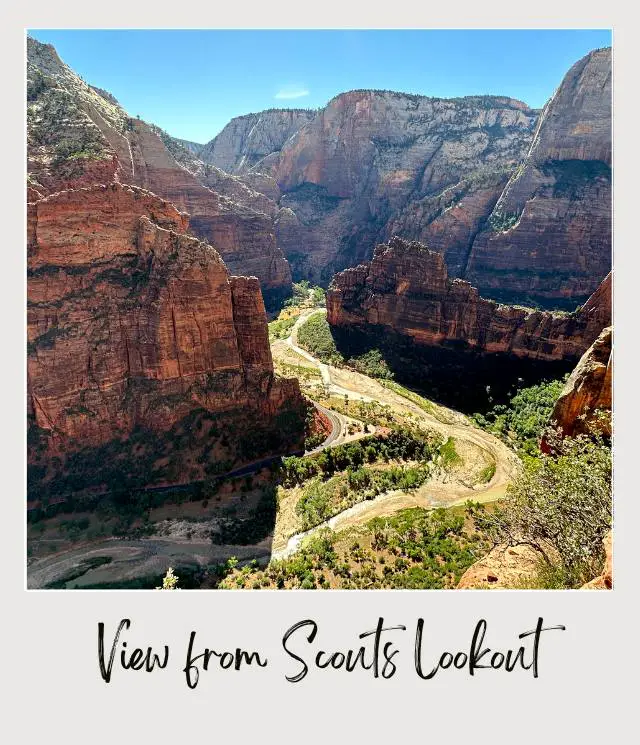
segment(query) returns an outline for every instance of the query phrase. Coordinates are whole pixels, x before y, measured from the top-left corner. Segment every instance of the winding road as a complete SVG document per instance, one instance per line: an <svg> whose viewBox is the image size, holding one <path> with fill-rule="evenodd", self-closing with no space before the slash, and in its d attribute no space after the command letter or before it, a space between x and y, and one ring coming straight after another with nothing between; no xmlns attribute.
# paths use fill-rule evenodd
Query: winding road
<svg viewBox="0 0 640 745"><path fill-rule="evenodd" d="M350 399L385 403L410 413L431 429L455 440L457 451L469 458L479 458L482 453L489 462L495 463L495 472L490 480L483 484L464 483L464 479L453 477L444 471L413 492L391 491L352 506L312 529L290 536L284 545L273 542L272 559L284 558L295 552L305 538L326 527L337 530L366 522L374 517L385 516L409 507L451 507L463 504L470 499L477 502L491 502L503 497L507 487L522 466L515 453L501 441L489 433L476 427L461 413L442 407L433 407L440 416L429 413L409 399L382 385L378 381L351 370L347 371L321 362L297 345L297 330L311 316L324 310L311 310L301 315L292 328L291 335L283 342L320 370L326 391L338 395L347 395Z"/></svg>
<svg viewBox="0 0 640 745"><path fill-rule="evenodd" d="M433 408L440 416L429 413L412 401L385 387L375 380L354 371L341 369L323 363L298 345L297 331L310 316L325 311L314 309L302 313L292 328L289 337L273 344L284 344L319 370L326 392L340 396L347 395L351 400L376 401L409 413L433 430L456 441L456 448L465 460L478 459L495 463L495 473L489 482L478 485L464 482L464 478L442 471L420 488L410 493L395 491L382 494L371 500L358 503L310 530L295 534L279 545L269 539L250 546L219 546L206 542L154 536L132 540L111 539L80 546L29 563L27 572L29 588L44 587L95 557L111 557L111 563L90 569L75 582L81 584L121 580L164 571L168 563L176 564L183 560L202 565L214 563L235 556L242 561L253 559L263 562L288 556L295 552L306 537L325 527L343 529L414 506L431 507L460 505L470 499L481 503L500 499L520 468L520 461L512 450L492 435L474 426L461 413L441 407ZM315 406L329 419L333 428L327 439L310 454L362 436L366 433L348 435L348 418L315 402ZM234 475L254 472L274 458L270 458L235 470Z"/></svg>

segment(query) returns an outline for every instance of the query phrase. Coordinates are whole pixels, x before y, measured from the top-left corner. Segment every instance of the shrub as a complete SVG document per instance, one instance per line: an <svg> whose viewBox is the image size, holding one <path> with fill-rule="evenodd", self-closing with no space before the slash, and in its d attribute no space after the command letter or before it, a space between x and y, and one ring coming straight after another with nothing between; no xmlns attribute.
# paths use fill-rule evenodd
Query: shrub
<svg viewBox="0 0 640 745"><path fill-rule="evenodd" d="M324 362L336 365L343 364L344 360L343 356L337 349L330 327L324 314L318 313L311 316L298 330L298 344L319 359Z"/></svg>
<svg viewBox="0 0 640 745"><path fill-rule="evenodd" d="M508 489L506 500L490 515L476 507L470 507L470 513L475 517L478 528L486 533L495 544L528 544L539 552L544 562L556 577L561 576L564 587L578 587L598 574L603 561L603 538L611 526L612 512L611 481L612 461L611 450L596 433L592 438L585 435L563 440L549 433L555 454L528 459L523 472Z"/></svg>
<svg viewBox="0 0 640 745"><path fill-rule="evenodd" d="M539 441L543 431L548 425L553 408L564 386L566 375L563 379L547 381L521 389L511 397L508 405L501 404L495 406L486 415L474 414L472 418L480 426L511 444L515 442L519 448L530 454L537 454Z"/></svg>

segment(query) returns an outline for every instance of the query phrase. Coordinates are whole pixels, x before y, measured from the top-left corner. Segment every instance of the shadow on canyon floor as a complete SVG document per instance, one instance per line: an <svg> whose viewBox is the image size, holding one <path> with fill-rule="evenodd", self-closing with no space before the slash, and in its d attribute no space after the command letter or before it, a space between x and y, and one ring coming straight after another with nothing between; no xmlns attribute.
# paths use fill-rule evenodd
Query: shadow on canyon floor
<svg viewBox="0 0 640 745"><path fill-rule="evenodd" d="M173 567L180 580L180 588L216 587L236 563L265 562L269 560L277 506L278 461L254 474L246 474L213 482L204 482L153 492L141 490L129 494L128 499L104 493L98 501L77 500L53 506L51 510L31 510L28 514L28 587L51 589L151 589L160 585L168 567Z"/></svg>
<svg viewBox="0 0 640 745"><path fill-rule="evenodd" d="M419 347L409 340L383 327L369 330L331 328L337 349L346 358L358 356L377 349L396 380L417 390L431 400L467 414L485 413L497 404L505 404L519 388L536 384L543 380L560 379L575 366L575 361L539 361L503 354L479 354L461 345L433 347Z"/></svg>

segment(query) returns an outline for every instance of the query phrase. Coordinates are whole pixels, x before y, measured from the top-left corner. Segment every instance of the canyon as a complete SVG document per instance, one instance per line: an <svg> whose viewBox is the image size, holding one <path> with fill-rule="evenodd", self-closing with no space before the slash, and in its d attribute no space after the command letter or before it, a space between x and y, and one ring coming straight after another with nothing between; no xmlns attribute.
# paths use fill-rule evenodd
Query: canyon
<svg viewBox="0 0 640 745"><path fill-rule="evenodd" d="M376 246L372 261L336 274L327 292L327 319L337 339L349 347L359 343L383 349L387 360L400 377L419 385L434 385L432 392L440 393L443 386L463 404L462 393L470 395L469 405L483 399L482 389L488 385L507 392L511 383L529 375L540 378L557 375L572 369L581 356L611 322L611 274L607 276L587 303L572 313L504 305L481 296L477 288L458 278L450 279L443 256L419 243L393 238L387 243ZM463 375L467 383L461 387L456 383Z"/></svg>
<svg viewBox="0 0 640 745"><path fill-rule="evenodd" d="M87 84L61 61L53 48L29 38L27 77L28 185L31 199L65 189L115 181L144 188L173 203L180 209L189 213L191 234L215 246L232 273L257 276L267 303L278 302L292 291L289 265L277 243L273 218L260 209L260 195L254 193L254 201L235 202L237 179L220 179L216 182L221 191L214 191L199 180L189 167L196 168L198 163L189 151L158 128L139 119L130 117L110 94ZM243 193L251 193L245 186Z"/></svg>
<svg viewBox="0 0 640 745"><path fill-rule="evenodd" d="M444 438L437 473L423 493L421 507L460 506L462 497L501 500L521 467L514 443L467 416L508 402L515 391L542 380L569 374L550 418L567 438L589 430L599 410L611 411L612 357L611 185L611 49L597 49L574 64L542 111L509 97L488 95L446 99L384 90L354 90L337 95L320 109L272 109L237 117L205 145L178 138L126 112L111 93L88 84L59 58L53 46L27 39L27 444L29 509L48 520L57 509L86 511L101 522L106 504L110 534L144 542L150 515L172 527L175 516L159 519L169 500L194 502L184 513L177 509L176 545L192 538L188 515L205 513L213 528L197 527L198 540L226 545L206 555L226 557L236 539L250 558L252 540L261 560L269 553L279 501L273 461L306 450L331 460L326 448L374 432L385 437L398 421L427 425ZM513 547L499 559L506 577L493 580L492 556L465 574L460 586L518 583L514 566L532 559ZM328 362L321 349L298 348L297 331L315 318L314 334L327 333L337 354ZM416 501L386 492L356 514L389 514ZM319 306L322 290L292 281L306 280L325 288L328 329ZM593 586L611 586L609 540L606 567ZM610 438L612 423L597 418L597 426ZM543 436L541 453L554 456Z"/></svg>
<svg viewBox="0 0 640 745"><path fill-rule="evenodd" d="M366 90L341 93L315 114L302 110L265 112L235 119L197 154L202 161L231 172L266 194L280 207L275 233L296 277L327 285L333 273L371 258L372 246L395 236L420 241L443 254L450 274L468 280L487 296L507 302L571 308L591 295L611 268L611 49L598 49L573 65L542 112L507 97L489 96L442 99L386 91Z"/></svg>
<svg viewBox="0 0 640 745"><path fill-rule="evenodd" d="M395 236L422 242L443 255L450 275L468 280L487 297L511 303L570 309L588 298L611 269L611 49L595 50L573 65L542 112L505 96L481 96L447 99L376 90L357 90L339 94L320 110L274 109L237 117L204 146L174 138L153 125L128 115L111 95L84 82L60 60L52 48L29 39L29 189L42 196L58 189L116 180L150 190L191 214L190 232L216 246L232 273L257 275L268 308L275 308L291 291L291 279L305 279L327 286L335 272L370 259L374 246ZM51 128L52 118L65 123Z"/></svg>

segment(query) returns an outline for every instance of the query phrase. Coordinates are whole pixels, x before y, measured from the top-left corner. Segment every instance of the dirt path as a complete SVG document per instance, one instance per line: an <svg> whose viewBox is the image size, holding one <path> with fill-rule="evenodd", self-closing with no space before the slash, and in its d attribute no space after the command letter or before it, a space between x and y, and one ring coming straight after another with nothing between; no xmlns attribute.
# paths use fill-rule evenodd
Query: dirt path
<svg viewBox="0 0 640 745"><path fill-rule="evenodd" d="M480 488L453 484L433 485L443 498L447 493L454 499L462 497L465 493L476 498L486 492L493 494L503 491L520 469L520 462L515 452L491 434L473 425L464 415L448 408L434 405L434 413L429 413L409 399L384 386L377 381L356 371L338 368L322 363L297 345L297 330L311 315L325 311L313 310L300 316L292 328L291 334L285 341L294 351L319 368L324 368L323 380L327 380L329 392L338 395L348 395L350 399L378 402L389 405L394 409L410 413L425 425L446 437L454 438L458 451L465 449L466 459L476 460L480 458L472 454L473 450L490 455L491 461L495 462L496 470L491 480Z"/></svg>
<svg viewBox="0 0 640 745"><path fill-rule="evenodd" d="M314 366L320 369L326 392L341 396L346 395L352 400L374 401L389 405L395 410L411 414L421 423L445 437L454 439L457 452L464 463L450 472L442 472L418 489L410 493L394 491L380 495L374 499L358 503L310 530L294 534L283 546L279 535L271 556L276 559L290 555L297 550L305 538L323 528L344 529L379 516L385 516L409 507L449 507L463 504L468 500L487 502L502 498L508 485L520 470L520 462L515 453L496 437L476 427L463 414L435 404L432 413L373 379L352 370L338 368L322 363L297 345L297 330L310 316L324 311L312 310L301 315L292 328L291 333L284 343ZM474 484L474 475L488 465L495 465L495 471L488 483Z"/></svg>

